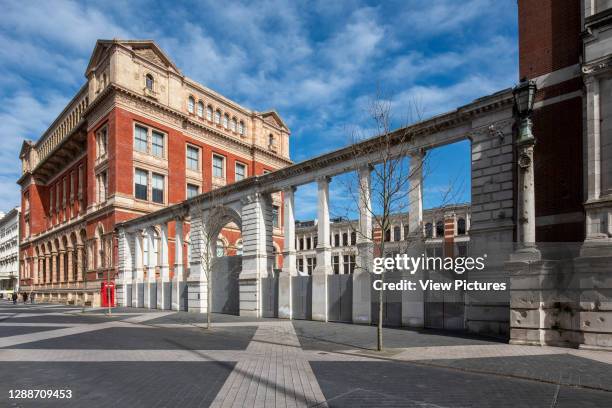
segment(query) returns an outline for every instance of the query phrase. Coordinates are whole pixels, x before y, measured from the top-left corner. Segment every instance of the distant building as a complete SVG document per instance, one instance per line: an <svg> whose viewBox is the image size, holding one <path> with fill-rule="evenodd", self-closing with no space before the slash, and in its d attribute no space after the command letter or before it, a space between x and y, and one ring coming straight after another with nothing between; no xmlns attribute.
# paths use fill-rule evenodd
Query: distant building
<svg viewBox="0 0 612 408"><path fill-rule="evenodd" d="M0 293L6 294L18 290L19 284L19 222L20 208L15 208L0 218Z"/></svg>
<svg viewBox="0 0 612 408"><path fill-rule="evenodd" d="M430 209L423 211L423 228L421 233L425 240L425 250L432 255L452 255L463 256L467 253L469 240L470 208L469 204L456 205ZM331 219L331 231L330 244L332 248L332 269L334 274L345 274L354 272L358 252L357 243L358 220L349 220L345 218ZM295 230L296 240L296 268L302 275L311 275L316 266L317 225L314 220L307 221L297 221ZM385 239L389 253L405 252L409 235L409 213L393 215L392 226L384 234L374 226L373 236L375 240Z"/></svg>

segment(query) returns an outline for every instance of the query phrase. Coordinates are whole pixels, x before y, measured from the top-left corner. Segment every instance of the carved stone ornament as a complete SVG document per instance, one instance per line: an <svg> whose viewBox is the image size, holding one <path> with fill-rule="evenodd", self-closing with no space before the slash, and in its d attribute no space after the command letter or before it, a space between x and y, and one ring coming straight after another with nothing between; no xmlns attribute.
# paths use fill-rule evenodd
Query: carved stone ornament
<svg viewBox="0 0 612 408"><path fill-rule="evenodd" d="M532 161L529 155L524 153L522 154L521 154L518 160L518 164L521 169L525 169L529 167L530 166Z"/></svg>

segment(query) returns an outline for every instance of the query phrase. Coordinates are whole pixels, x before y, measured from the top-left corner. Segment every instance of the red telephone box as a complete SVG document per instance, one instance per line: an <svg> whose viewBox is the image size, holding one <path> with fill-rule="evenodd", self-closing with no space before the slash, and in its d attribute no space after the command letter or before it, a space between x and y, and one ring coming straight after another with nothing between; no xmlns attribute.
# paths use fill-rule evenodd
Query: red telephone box
<svg viewBox="0 0 612 408"><path fill-rule="evenodd" d="M115 301L115 282L101 282L101 306L106 307L110 306L112 307L116 306Z"/></svg>

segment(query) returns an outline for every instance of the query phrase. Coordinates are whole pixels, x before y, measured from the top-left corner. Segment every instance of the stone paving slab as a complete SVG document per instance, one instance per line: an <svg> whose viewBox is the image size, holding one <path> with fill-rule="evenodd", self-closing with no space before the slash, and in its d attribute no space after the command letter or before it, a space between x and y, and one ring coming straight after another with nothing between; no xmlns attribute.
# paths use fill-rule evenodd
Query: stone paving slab
<svg viewBox="0 0 612 408"><path fill-rule="evenodd" d="M392 362L310 362L329 407L378 407L382 406L405 407L487 407L495 408L514 407L590 407L609 408L612 404L612 393L608 392L557 386L553 384L487 375L468 373L441 368L418 366L411 364ZM552 404L556 395L556 405Z"/></svg>
<svg viewBox="0 0 612 408"><path fill-rule="evenodd" d="M293 320L292 323L304 349L314 349L331 351L352 349L357 348L371 350L376 348L376 327L372 326L338 323L325 323L301 320ZM500 344L495 340L487 339L455 333L440 333L439 331L417 330L385 328L383 331L384 347L389 348L462 345L483 345Z"/></svg>
<svg viewBox="0 0 612 408"><path fill-rule="evenodd" d="M44 331L60 329L66 326L55 327L57 326L52 327L46 326L48 327L23 326L0 326L0 338L5 337L35 333Z"/></svg>
<svg viewBox="0 0 612 408"><path fill-rule="evenodd" d="M232 362L136 362L58 363L12 362L9 369L0 370L0 407L23 407L100 408L119 407L142 408L169 407L208 407L213 400L234 366ZM60 400L8 400L8 389L15 388L18 383L18 389L72 389L73 398Z"/></svg>
<svg viewBox="0 0 612 408"><path fill-rule="evenodd" d="M173 349L194 350L204 349L217 350L244 350L255 333L256 327L218 328L207 330L196 328L171 329L142 326L123 323L122 327L109 327L101 331L79 333L66 337L47 339L15 346L14 348L39 349L80 349L84 350L93 349L128 350L150 349L159 350Z"/></svg>
<svg viewBox="0 0 612 408"><path fill-rule="evenodd" d="M569 384L612 391L612 365L568 354L553 354L547 355L513 356L481 358L470 358L443 360L425 360L424 362L434 365L464 369L534 379L563 384Z"/></svg>

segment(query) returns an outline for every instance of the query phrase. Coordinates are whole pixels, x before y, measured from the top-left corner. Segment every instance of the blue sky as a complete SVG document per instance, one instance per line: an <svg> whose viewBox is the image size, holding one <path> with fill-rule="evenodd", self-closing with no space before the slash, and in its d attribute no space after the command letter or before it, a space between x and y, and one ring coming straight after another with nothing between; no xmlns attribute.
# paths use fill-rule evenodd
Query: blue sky
<svg viewBox="0 0 612 408"><path fill-rule="evenodd" d="M414 118L407 106L416 101L423 118L446 111L479 97L513 85L517 79L517 13L515 0L409 0L377 2L359 1L265 1L261 2L203 1L152 2L148 1L76 2L67 1L25 2L0 0L0 129L3 147L0 151L0 209L6 210L19 203L17 180L20 174L18 154L23 138L37 139L84 82L85 68L97 38L148 38L156 40L186 75L254 110L276 109L292 130L291 157L296 162L347 144L354 130L366 136L372 132L367 113L368 102L380 92L391 105L395 125L405 124ZM469 146L465 143L433 152L431 167L436 170L425 182L425 207L436 204L435 192L459 172L467 176L469 169ZM315 189L310 184L297 192L313 204L300 207L297 216L303 219L313 215ZM469 200L469 186L457 201Z"/></svg>

